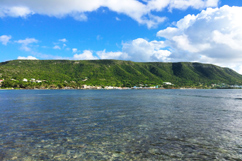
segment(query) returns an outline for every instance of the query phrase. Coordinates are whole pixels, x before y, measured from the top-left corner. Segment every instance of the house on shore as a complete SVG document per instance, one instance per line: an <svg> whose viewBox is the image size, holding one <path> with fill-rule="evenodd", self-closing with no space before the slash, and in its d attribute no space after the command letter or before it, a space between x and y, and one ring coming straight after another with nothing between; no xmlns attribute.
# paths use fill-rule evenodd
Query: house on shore
<svg viewBox="0 0 242 161"><path fill-rule="evenodd" d="M21 81L26 82L27 82L29 81L25 78Z"/></svg>
<svg viewBox="0 0 242 161"><path fill-rule="evenodd" d="M31 78L31 82L35 82L35 79L33 78Z"/></svg>
<svg viewBox="0 0 242 161"><path fill-rule="evenodd" d="M170 82L163 82L163 85L174 85Z"/></svg>
<svg viewBox="0 0 242 161"><path fill-rule="evenodd" d="M114 87L110 86L105 86L104 89L114 89Z"/></svg>
<svg viewBox="0 0 242 161"><path fill-rule="evenodd" d="M102 89L102 87L100 86L91 86L87 85L83 85L82 84L81 89Z"/></svg>

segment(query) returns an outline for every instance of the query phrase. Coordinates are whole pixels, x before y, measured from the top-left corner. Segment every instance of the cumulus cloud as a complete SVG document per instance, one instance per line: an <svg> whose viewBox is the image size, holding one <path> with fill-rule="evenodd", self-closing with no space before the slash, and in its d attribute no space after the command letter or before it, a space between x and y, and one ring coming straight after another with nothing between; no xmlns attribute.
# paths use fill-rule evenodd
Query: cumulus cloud
<svg viewBox="0 0 242 161"><path fill-rule="evenodd" d="M171 48L172 52L169 58L174 61L197 61L216 64L224 66L229 66L238 71L242 66L240 65L242 61L242 23L241 19L242 11L242 7L234 7L224 6L220 8L209 8L196 15L188 15L183 18L176 23L175 27L169 27L163 30L160 30L157 34L158 37L166 38L166 44ZM207 3L212 3L212 1L207 1Z"/></svg>
<svg viewBox="0 0 242 161"><path fill-rule="evenodd" d="M191 7L195 9L199 9L204 8L217 6L217 5L219 1L220 0L171 0L169 4L169 9L171 10L175 8L176 9L183 9L183 10L188 8Z"/></svg>
<svg viewBox="0 0 242 161"><path fill-rule="evenodd" d="M21 6L14 6L14 5L10 7L7 7L3 5L2 6L0 1L0 17L4 17L8 16L15 17L26 17L26 16L34 14L35 13L28 8L29 7ZM4 3L3 1L2 3Z"/></svg>
<svg viewBox="0 0 242 161"><path fill-rule="evenodd" d="M80 54L75 54L73 57L73 59L78 60L94 60L99 58L95 56L94 56L92 52L89 50L84 50L84 52Z"/></svg>
<svg viewBox="0 0 242 161"><path fill-rule="evenodd" d="M118 59L125 60L129 59L129 58L128 54L120 51L116 52L106 52L106 50L102 50L104 51L98 51L97 54L100 59Z"/></svg>
<svg viewBox="0 0 242 161"><path fill-rule="evenodd" d="M25 51L31 51L30 44L35 43L39 43L37 42L39 41L34 38L27 38L23 40L14 41L17 43L21 44L21 49Z"/></svg>
<svg viewBox="0 0 242 161"><path fill-rule="evenodd" d="M129 43L124 43L123 46L123 53L127 53L130 60L142 62L153 61L169 61L169 58L168 58L171 53L171 52L165 49L164 50L165 45L163 41L150 41L150 42L144 39L140 38L138 38Z"/></svg>
<svg viewBox="0 0 242 161"><path fill-rule="evenodd" d="M86 21L88 19L86 15L83 13L79 13L78 12L70 14L75 20L80 21Z"/></svg>
<svg viewBox="0 0 242 161"><path fill-rule="evenodd" d="M72 51L74 53L78 52L77 51L77 48L73 48Z"/></svg>
<svg viewBox="0 0 242 161"><path fill-rule="evenodd" d="M147 8L152 11L161 11L165 8L168 7L168 8L171 12L174 9L179 9L184 10L190 7L196 9L201 9L209 7L216 7L219 1L220 0L146 0L147 2Z"/></svg>
<svg viewBox="0 0 242 161"><path fill-rule="evenodd" d="M39 60L35 57L31 56L24 57L20 56L16 59L25 60Z"/></svg>
<svg viewBox="0 0 242 161"><path fill-rule="evenodd" d="M151 13L153 11L161 11L167 7L171 10L174 8L179 9L186 9L190 7L197 9L202 9L208 7L216 7L218 3L218 0L145 0L147 3L143 3L138 0L92 0L88 1L84 0L64 0L60 1L54 0L40 0L42 1L25 0L21 1L17 0L13 0L9 1L3 0L5 1L0 1L0 17L10 16L15 17L25 17L32 14L38 14L59 17L71 16L75 19L80 21L87 20L87 16L86 13L94 11L102 7L106 7L110 9L109 10L126 15L137 21L138 23L147 25L149 27L153 27L165 20L165 18L156 16Z"/></svg>
<svg viewBox="0 0 242 161"><path fill-rule="evenodd" d="M112 52L106 52L106 50L96 52L97 56L101 59L111 59L128 60L142 62L146 62L163 61L167 61L170 59L168 58L171 53L171 52L165 49L164 50L165 45L163 41L148 41L144 39L140 38L139 38L129 42L123 43L122 51Z"/></svg>
<svg viewBox="0 0 242 161"><path fill-rule="evenodd" d="M1 36L0 37L0 41L3 45L7 45L7 44L12 37L11 36L3 35Z"/></svg>

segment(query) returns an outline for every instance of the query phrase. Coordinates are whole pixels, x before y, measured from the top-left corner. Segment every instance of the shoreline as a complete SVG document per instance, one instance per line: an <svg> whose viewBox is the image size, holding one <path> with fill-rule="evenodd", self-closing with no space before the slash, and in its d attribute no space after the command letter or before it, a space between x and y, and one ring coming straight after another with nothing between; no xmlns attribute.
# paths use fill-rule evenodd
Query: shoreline
<svg viewBox="0 0 242 161"><path fill-rule="evenodd" d="M0 90L213 90L228 89L234 89L238 90L242 88L145 88L139 89L141 88L137 89L130 88L118 89L78 89L74 88L68 89L47 89L49 88L43 89L33 89L17 88L0 88Z"/></svg>

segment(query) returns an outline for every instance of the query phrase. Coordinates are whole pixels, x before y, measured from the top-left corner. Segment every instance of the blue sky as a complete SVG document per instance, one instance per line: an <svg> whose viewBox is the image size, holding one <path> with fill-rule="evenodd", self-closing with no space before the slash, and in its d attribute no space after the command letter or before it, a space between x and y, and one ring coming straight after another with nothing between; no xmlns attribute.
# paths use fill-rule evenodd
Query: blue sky
<svg viewBox="0 0 242 161"><path fill-rule="evenodd" d="M128 60L140 62L195 62L210 63L231 68L242 74L242 22L241 18L242 12L242 0L129 0L60 0L44 0L40 1L26 0L0 0L0 62L17 59L41 59L39 60L52 59L87 60L92 59L111 59Z"/></svg>

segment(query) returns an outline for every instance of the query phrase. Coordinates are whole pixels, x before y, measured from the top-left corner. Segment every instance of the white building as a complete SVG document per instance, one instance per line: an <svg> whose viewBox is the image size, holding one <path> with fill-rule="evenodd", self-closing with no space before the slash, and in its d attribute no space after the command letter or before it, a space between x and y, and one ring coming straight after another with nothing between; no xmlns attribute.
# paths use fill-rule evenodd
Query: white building
<svg viewBox="0 0 242 161"><path fill-rule="evenodd" d="M164 85L174 85L170 82L163 82Z"/></svg>
<svg viewBox="0 0 242 161"><path fill-rule="evenodd" d="M35 79L33 78L31 78L31 82L35 82Z"/></svg>
<svg viewBox="0 0 242 161"><path fill-rule="evenodd" d="M114 89L114 87L110 86L105 86L105 89Z"/></svg>
<svg viewBox="0 0 242 161"><path fill-rule="evenodd" d="M24 77L23 82L27 82L29 81L25 78Z"/></svg>

